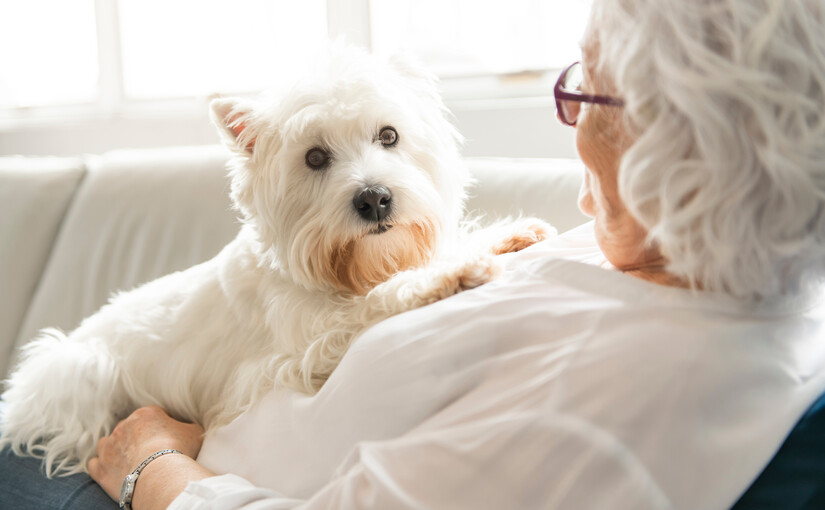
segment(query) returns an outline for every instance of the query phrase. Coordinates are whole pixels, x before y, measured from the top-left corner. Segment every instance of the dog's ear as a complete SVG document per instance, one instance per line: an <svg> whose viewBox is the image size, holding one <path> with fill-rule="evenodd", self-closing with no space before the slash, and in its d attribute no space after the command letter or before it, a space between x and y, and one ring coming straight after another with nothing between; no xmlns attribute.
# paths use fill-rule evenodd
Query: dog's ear
<svg viewBox="0 0 825 510"><path fill-rule="evenodd" d="M423 82L428 86L437 87L438 80L436 76L419 62L417 58L410 52L406 50L399 50L390 55L388 60L390 65L398 72L402 75Z"/></svg>
<svg viewBox="0 0 825 510"><path fill-rule="evenodd" d="M405 79L409 87L418 95L443 106L438 84L439 80L435 74L421 64L413 54L403 49L392 54L388 60L389 65L401 76Z"/></svg>
<svg viewBox="0 0 825 510"><path fill-rule="evenodd" d="M443 133L448 134L454 141L457 146L462 146L464 139L454 126L450 120L454 117L445 106L439 88L439 81L437 76L419 62L413 54L403 49L392 54L388 60L389 65L401 76L405 79L416 95L425 99L428 103L436 105L441 114L437 116L430 116L430 120L437 121Z"/></svg>
<svg viewBox="0 0 825 510"><path fill-rule="evenodd" d="M254 110L252 103L234 98L218 98L212 100L210 104L210 115L229 149L242 155L249 155L253 153L257 135L255 131L253 114Z"/></svg>

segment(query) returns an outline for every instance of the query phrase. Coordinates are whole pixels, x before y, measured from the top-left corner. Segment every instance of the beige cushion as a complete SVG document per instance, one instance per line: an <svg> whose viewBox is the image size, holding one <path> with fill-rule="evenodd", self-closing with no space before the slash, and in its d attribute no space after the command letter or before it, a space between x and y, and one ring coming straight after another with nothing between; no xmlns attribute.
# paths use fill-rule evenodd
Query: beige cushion
<svg viewBox="0 0 825 510"><path fill-rule="evenodd" d="M83 161L77 158L46 158L2 157L0 161L0 268L0 376L6 372L8 361L24 315L32 299L51 250L66 209L84 174Z"/></svg>
<svg viewBox="0 0 825 510"><path fill-rule="evenodd" d="M16 337L17 346L29 341L42 327L56 327L69 331L106 302L113 291L129 289L168 273L186 268L210 258L232 239L239 228L235 211L231 210L225 166L229 154L222 146L117 151L88 159L87 173L69 208L38 287ZM470 192L469 209L486 213L488 219L521 214L545 218L562 232L587 220L576 209L576 195L582 175L581 164L574 160L479 159L467 159L471 173L478 179ZM16 231L7 238L19 243L22 237L21 228L29 229L29 220L15 222ZM41 199L32 198L29 205L36 210L41 207ZM18 310L26 306L15 300Z"/></svg>
<svg viewBox="0 0 825 510"><path fill-rule="evenodd" d="M538 217L551 223L562 233L590 220L577 209L577 198L584 171L582 163L574 159L541 159L467 158L467 164L477 183L471 188L467 206L470 214L483 214L490 219L521 215Z"/></svg>
<svg viewBox="0 0 825 510"><path fill-rule="evenodd" d="M69 210L42 280L18 336L18 345L28 341L40 329L47 326L70 330L104 304L114 290L126 290L170 272L181 270L210 258L234 237L239 228L235 213L231 210L225 166L228 154L222 147L204 147L112 152L90 160L88 173Z"/></svg>

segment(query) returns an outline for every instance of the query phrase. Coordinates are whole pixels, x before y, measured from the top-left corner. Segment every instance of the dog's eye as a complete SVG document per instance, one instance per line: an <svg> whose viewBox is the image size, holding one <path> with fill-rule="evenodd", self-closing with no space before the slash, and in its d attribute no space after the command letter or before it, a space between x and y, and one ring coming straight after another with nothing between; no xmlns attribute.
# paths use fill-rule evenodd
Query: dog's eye
<svg viewBox="0 0 825 510"><path fill-rule="evenodd" d="M390 126L386 126L380 130L378 138L381 143L384 147L391 147L395 146L398 142L399 137L397 132L394 128Z"/></svg>
<svg viewBox="0 0 825 510"><path fill-rule="evenodd" d="M316 147L309 150L306 154L305 159L307 166L314 170L320 170L326 167L330 160L330 155L324 150Z"/></svg>

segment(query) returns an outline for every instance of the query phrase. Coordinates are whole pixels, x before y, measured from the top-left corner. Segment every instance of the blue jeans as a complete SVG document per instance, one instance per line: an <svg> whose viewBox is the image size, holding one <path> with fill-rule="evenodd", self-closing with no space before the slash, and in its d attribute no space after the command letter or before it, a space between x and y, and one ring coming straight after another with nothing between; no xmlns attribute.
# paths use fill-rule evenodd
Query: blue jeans
<svg viewBox="0 0 825 510"><path fill-rule="evenodd" d="M46 478L41 468L41 459L18 457L7 448L0 454L0 509L17 510L114 510L119 508L118 503L114 501L86 474L78 474L65 477Z"/></svg>

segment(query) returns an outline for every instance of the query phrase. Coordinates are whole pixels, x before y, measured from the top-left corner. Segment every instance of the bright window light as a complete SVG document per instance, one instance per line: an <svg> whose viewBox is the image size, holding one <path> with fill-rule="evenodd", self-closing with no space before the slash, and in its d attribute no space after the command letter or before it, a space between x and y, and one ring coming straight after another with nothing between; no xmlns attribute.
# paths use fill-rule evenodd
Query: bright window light
<svg viewBox="0 0 825 510"><path fill-rule="evenodd" d="M27 0L23 1L5 1L0 3L0 88L0 108L12 108L74 104L92 102L96 99L98 87L98 66L94 0Z"/></svg>
<svg viewBox="0 0 825 510"><path fill-rule="evenodd" d="M479 75L503 74L561 68L580 58L579 43L583 34L590 8L589 0L463 0L372 0L370 4L373 48L377 53L388 54L400 49L411 51L425 64L443 77L461 77Z"/></svg>
<svg viewBox="0 0 825 510"><path fill-rule="evenodd" d="M215 93L240 93L272 88L291 82L310 57L322 49L327 43L327 28L325 0L119 0L119 8L125 97L133 99L150 99L180 97L205 96Z"/></svg>

